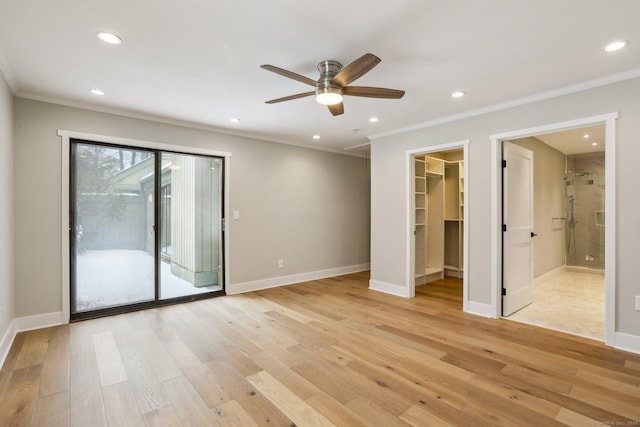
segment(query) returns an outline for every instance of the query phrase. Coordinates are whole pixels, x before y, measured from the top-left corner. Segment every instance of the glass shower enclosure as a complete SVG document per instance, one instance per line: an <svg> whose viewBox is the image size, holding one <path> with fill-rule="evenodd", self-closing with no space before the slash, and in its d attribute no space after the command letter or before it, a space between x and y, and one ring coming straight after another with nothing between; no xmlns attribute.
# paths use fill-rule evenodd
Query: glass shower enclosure
<svg viewBox="0 0 640 427"><path fill-rule="evenodd" d="M604 270L605 263L605 157L603 152L567 156L567 171L565 176L566 232L565 244L566 248L566 265L570 266Z"/></svg>

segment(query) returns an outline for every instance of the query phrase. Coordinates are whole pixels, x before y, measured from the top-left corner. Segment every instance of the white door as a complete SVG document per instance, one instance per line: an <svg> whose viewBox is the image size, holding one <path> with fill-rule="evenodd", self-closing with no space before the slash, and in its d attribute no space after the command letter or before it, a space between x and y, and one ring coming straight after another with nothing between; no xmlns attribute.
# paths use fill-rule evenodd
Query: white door
<svg viewBox="0 0 640 427"><path fill-rule="evenodd" d="M534 236L533 229L533 152L508 142L503 142L503 149L503 182L503 289L502 312L503 316L507 316L532 303L533 298L532 240Z"/></svg>

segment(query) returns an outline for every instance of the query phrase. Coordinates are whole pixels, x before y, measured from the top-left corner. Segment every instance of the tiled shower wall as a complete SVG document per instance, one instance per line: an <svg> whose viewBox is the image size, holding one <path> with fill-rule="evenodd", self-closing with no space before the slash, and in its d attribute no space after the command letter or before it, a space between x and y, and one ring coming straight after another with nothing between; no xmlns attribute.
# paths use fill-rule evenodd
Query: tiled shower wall
<svg viewBox="0 0 640 427"><path fill-rule="evenodd" d="M604 152L567 156L567 174L565 182L566 196L565 200L567 218L571 217L570 206L568 200L571 195L575 198L573 216L575 223L573 230L567 219L565 228L566 236L566 265L603 269L605 265L605 235L604 218L605 196L605 159Z"/></svg>

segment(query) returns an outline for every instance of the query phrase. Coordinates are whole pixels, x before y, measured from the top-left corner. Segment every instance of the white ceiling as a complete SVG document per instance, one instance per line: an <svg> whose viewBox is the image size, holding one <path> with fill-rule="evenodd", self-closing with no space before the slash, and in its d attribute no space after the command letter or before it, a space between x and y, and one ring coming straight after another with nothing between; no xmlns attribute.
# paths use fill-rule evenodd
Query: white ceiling
<svg viewBox="0 0 640 427"><path fill-rule="evenodd" d="M594 126L564 131L545 134L536 136L536 138L548 145L567 155L600 152L605 152L605 125Z"/></svg>
<svg viewBox="0 0 640 427"><path fill-rule="evenodd" d="M366 0L326 0L319 2L288 0L152 0L0 0L0 67L15 95L25 97L181 123L282 142L339 150L368 142L368 137L472 111L614 75L640 75L640 0L400 0L381 2ZM334 117L311 97L270 105L263 101L309 90L308 86L261 69L260 64L272 64L317 80L316 63L331 58L345 65L368 51L380 57L383 62L353 84L403 89L407 94L400 100L346 97L344 115ZM121 46L110 46L99 41L94 34L104 30L115 32L124 40ZM624 51L604 53L603 46L616 39L632 41ZM468 96L454 100L450 95L453 90L465 90ZM88 92L95 87L107 92L102 98ZM379 118L379 123L369 123L371 115ZM229 123L231 116L241 120L238 124ZM320 141L310 139L315 133L322 135Z"/></svg>

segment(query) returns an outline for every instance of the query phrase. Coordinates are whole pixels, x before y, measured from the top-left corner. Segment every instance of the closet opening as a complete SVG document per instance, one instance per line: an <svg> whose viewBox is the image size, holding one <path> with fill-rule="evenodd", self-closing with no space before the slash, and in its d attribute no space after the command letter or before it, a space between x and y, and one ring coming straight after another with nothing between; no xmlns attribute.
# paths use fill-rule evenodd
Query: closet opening
<svg viewBox="0 0 640 427"><path fill-rule="evenodd" d="M465 161L466 143L435 147L435 150L412 153L412 205L411 209L412 241L412 275L410 280L411 294L439 295L446 299L447 294L461 293L466 303L467 287L464 282L466 258L465 242L466 238L465 215L466 206Z"/></svg>

